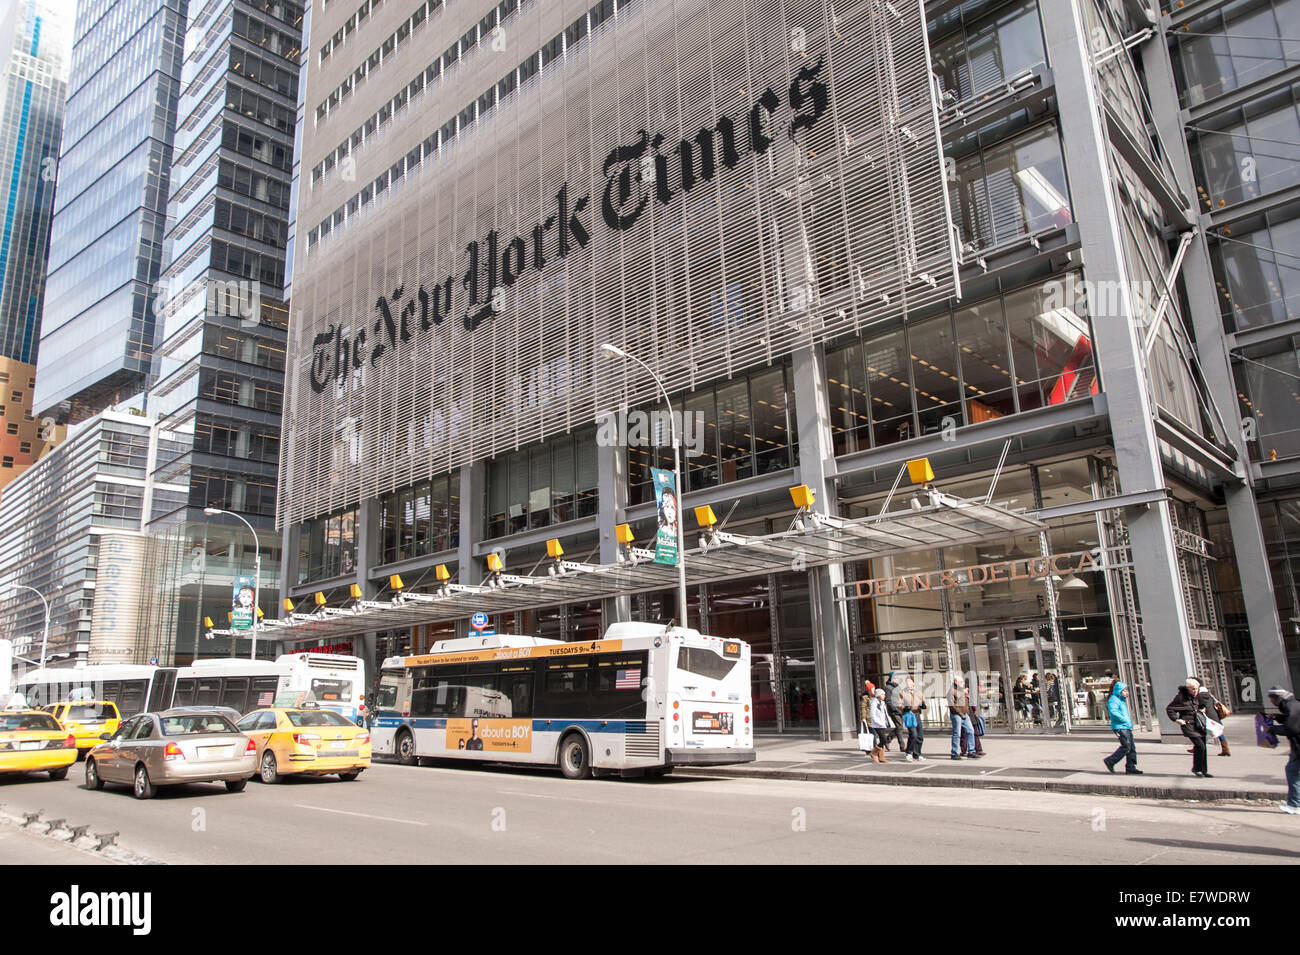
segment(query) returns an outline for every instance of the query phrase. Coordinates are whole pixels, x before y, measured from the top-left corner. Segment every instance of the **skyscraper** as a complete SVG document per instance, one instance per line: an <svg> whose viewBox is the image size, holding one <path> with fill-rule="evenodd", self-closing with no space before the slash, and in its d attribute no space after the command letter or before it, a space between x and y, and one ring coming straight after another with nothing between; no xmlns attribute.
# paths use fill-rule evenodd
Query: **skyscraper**
<svg viewBox="0 0 1300 955"><path fill-rule="evenodd" d="M32 418L32 385L39 341L39 324L44 299L47 255L66 88L71 32L71 4L60 0L0 0L0 37L10 37L11 45L0 80L0 489L36 459L57 437L57 429Z"/></svg>
<svg viewBox="0 0 1300 955"><path fill-rule="evenodd" d="M156 339L152 289L160 273L187 0L88 0L78 5L51 241L47 293L41 324L41 360L34 404L37 414L77 421L143 389L150 368Z"/></svg>
<svg viewBox="0 0 1300 955"><path fill-rule="evenodd" d="M193 0L186 43L168 218L170 222L158 299L160 328L148 408L160 421L160 441L154 481L173 490L154 492L149 526L165 553L157 577L170 594L163 603L177 610L176 627L186 635L201 617L198 600L229 601L229 573L193 574L194 553L231 556L251 575L257 543L237 518L204 516L208 506L239 513L263 531L264 605L274 605L278 540L272 532L277 478L287 310L283 295L298 89L298 56L302 37L303 7L292 0ZM204 648L220 654L219 644Z"/></svg>

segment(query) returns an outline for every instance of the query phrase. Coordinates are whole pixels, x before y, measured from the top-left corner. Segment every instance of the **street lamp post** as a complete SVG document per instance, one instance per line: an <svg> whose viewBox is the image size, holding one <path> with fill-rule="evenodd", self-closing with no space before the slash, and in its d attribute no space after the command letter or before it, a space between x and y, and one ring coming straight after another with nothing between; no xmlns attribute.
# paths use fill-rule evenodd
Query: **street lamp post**
<svg viewBox="0 0 1300 955"><path fill-rule="evenodd" d="M252 644L250 659L256 659L259 603L260 579L260 541L254 528L244 517L232 511L211 507L205 507L204 511L205 515L214 516L222 513L236 518L245 524L253 538L255 543L255 569L254 592L252 619ZM232 631L232 641L234 640Z"/></svg>
<svg viewBox="0 0 1300 955"><path fill-rule="evenodd" d="M634 362L642 367L655 382L661 393L669 414L674 457L674 470L677 487L677 556L679 601L682 627L688 626L686 571L686 555L684 543L684 497L685 491L682 474L677 424L668 394L659 376L643 361L610 343L599 345L597 351L610 357L626 359Z"/></svg>
<svg viewBox="0 0 1300 955"><path fill-rule="evenodd" d="M40 662L40 668L44 669L46 661L49 628L50 622L50 610L48 602L42 593L34 588L26 585L17 584L13 585L18 589L22 589L29 590L36 594L41 599L44 606L44 632L41 657Z"/></svg>

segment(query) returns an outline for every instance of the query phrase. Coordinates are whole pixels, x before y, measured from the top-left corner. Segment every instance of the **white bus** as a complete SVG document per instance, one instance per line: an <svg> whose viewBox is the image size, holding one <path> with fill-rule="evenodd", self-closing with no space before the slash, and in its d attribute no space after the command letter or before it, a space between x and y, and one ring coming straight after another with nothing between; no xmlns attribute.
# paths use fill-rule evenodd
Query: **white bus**
<svg viewBox="0 0 1300 955"><path fill-rule="evenodd" d="M145 711L158 711L174 706L201 705L229 706L242 714L258 707L275 705L292 706L310 699L359 723L365 686L363 662L358 657L302 652L281 655L274 661L222 658L198 660L185 668L105 664L29 671L16 679L14 689L34 706L75 699L107 700L116 703L123 718Z"/></svg>
<svg viewBox="0 0 1300 955"><path fill-rule="evenodd" d="M751 761L755 758L750 689L750 648L745 642L702 635L696 630L643 623L612 624L600 641L578 644L524 636L498 635L439 641L428 655L385 659L374 705L371 733L374 753L392 755L408 766L423 758L473 759L558 766L568 779L610 772L626 775L663 775L679 765L718 765Z"/></svg>

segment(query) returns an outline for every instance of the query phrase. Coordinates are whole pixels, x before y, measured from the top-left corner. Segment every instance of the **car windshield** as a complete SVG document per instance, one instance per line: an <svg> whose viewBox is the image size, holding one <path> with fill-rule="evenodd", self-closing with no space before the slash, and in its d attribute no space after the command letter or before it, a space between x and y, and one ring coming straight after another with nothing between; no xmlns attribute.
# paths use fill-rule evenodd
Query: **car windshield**
<svg viewBox="0 0 1300 955"><path fill-rule="evenodd" d="M110 703L92 703L90 704L78 704L70 706L65 715L65 719L79 722L114 719L118 718L118 714L114 705Z"/></svg>
<svg viewBox="0 0 1300 955"><path fill-rule="evenodd" d="M219 714L210 713L206 714L186 714L161 717L163 734L168 736L214 734L232 734L238 732L228 719Z"/></svg>
<svg viewBox="0 0 1300 955"><path fill-rule="evenodd" d="M290 710L286 715L294 727L328 726L341 727L355 727L356 725L339 714L326 710Z"/></svg>
<svg viewBox="0 0 1300 955"><path fill-rule="evenodd" d="M5 714L0 717L0 732L11 732L28 730L51 731L60 731L61 728L56 720L48 714L40 713L24 713L20 714Z"/></svg>

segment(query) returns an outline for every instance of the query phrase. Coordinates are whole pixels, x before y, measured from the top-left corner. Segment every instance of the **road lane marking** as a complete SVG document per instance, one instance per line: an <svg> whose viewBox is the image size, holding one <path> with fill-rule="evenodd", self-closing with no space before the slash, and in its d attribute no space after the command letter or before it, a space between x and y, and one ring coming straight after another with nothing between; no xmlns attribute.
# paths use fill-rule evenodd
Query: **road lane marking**
<svg viewBox="0 0 1300 955"><path fill-rule="evenodd" d="M407 819L375 815L307 805L303 804L295 804L295 808L300 808L359 817L375 820L392 822L427 827L428 823Z"/></svg>

